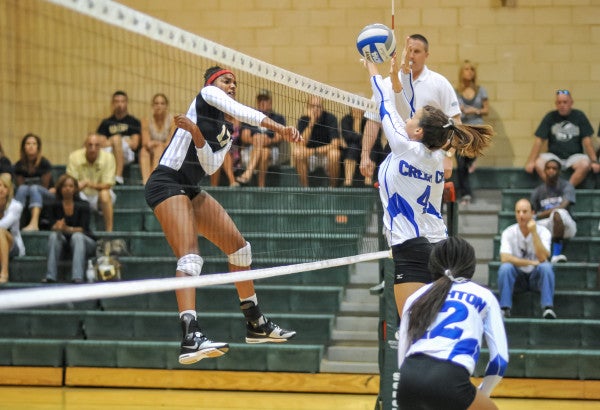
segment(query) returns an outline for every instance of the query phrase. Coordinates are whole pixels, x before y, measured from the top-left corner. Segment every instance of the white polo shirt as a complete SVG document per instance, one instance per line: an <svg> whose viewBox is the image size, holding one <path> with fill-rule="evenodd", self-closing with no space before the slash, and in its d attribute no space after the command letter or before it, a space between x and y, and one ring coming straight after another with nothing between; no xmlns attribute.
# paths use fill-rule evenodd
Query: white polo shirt
<svg viewBox="0 0 600 410"><path fill-rule="evenodd" d="M430 70L425 65L417 80L413 79L414 99L414 111L426 105L430 105L440 109L448 116L452 117L461 113L459 103L455 91L450 83L445 77L438 73ZM389 99L395 98L396 102L396 108L403 119L410 119L410 106L403 96L403 93L394 94L390 78L386 77L383 81ZM377 122L381 122L377 112L372 112L366 111L365 117Z"/></svg>

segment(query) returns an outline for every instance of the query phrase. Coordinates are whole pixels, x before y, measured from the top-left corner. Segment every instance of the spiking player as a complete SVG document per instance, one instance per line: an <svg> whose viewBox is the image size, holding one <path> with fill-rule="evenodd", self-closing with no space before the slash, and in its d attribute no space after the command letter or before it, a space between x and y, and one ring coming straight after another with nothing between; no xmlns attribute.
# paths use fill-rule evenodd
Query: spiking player
<svg viewBox="0 0 600 410"><path fill-rule="evenodd" d="M409 409L484 410L498 409L489 396L502 377L508 364L508 352L506 336L499 304L492 292L471 281L475 271L476 261L474 249L468 242L458 237L451 237L434 245L428 267L436 281L420 289L408 298L404 308L399 335L398 361L400 370L400 378L397 391L398 407ZM489 361L483 381L478 389L470 381L481 350L483 334L489 350Z"/></svg>
<svg viewBox="0 0 600 410"><path fill-rule="evenodd" d="M205 84L190 106L186 115L180 114L175 116L175 125L178 127L146 185L145 192L146 201L153 210L162 227L167 240L178 259L176 277L199 276L204 262L199 253L197 234L201 234L227 255L230 272L250 269L252 257L250 244L243 237L228 214L218 202L197 185L204 175L214 173L220 166L232 143L225 119L226 114L251 125L264 127L280 134L288 141L295 142L301 138L297 128L276 123L260 112L235 101L237 84L234 74L229 70L216 66L208 69L204 74ZM195 288L175 291L182 325L183 337L179 362L183 364L191 364L207 357L217 357L227 353L228 343L213 342L202 333L198 323L195 305ZM235 283L240 300L240 306L247 322L246 343L285 342L297 333L280 327L261 314L252 280Z"/></svg>

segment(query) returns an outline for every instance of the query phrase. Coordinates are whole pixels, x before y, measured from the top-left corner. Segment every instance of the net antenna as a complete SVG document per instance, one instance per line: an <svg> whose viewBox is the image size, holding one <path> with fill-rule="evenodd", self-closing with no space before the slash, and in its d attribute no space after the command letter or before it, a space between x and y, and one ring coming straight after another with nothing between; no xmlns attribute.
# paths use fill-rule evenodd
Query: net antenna
<svg viewBox="0 0 600 410"><path fill-rule="evenodd" d="M395 26L395 1L393 0L391 0L391 29L394 30Z"/></svg>

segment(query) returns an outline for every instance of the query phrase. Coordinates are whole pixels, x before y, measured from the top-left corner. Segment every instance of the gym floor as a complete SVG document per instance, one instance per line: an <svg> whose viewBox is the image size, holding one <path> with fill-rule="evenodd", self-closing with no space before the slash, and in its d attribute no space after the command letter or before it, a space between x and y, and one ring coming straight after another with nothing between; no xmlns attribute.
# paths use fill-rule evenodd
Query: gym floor
<svg viewBox="0 0 600 410"><path fill-rule="evenodd" d="M194 408L216 410L273 410L277 409L294 410L330 410L334 409L355 410L373 410L377 396L371 395L293 393L272 393L151 389L78 388L52 387L12 387L0 386L0 410L93 410L109 408L123 410L134 410L155 409L174 410ZM506 398L498 398L493 400L501 410L553 410L574 409L583 410L600 409L600 401L582 400L553 400Z"/></svg>

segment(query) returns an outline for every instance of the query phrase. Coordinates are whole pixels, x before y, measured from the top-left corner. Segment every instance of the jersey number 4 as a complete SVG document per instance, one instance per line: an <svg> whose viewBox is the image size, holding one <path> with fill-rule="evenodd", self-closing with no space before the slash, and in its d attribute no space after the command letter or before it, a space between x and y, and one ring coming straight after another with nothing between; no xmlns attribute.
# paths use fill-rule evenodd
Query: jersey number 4
<svg viewBox="0 0 600 410"><path fill-rule="evenodd" d="M430 203L431 186L429 184L425 190L417 199L417 203L423 207L423 213L427 213L435 216L441 219L442 217L440 213L435 209L434 205Z"/></svg>

